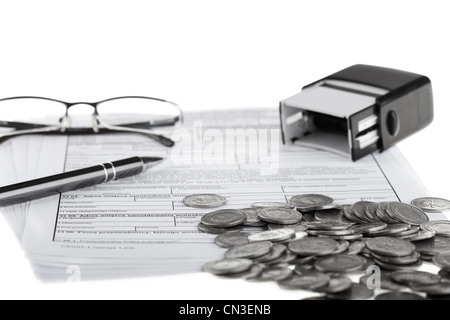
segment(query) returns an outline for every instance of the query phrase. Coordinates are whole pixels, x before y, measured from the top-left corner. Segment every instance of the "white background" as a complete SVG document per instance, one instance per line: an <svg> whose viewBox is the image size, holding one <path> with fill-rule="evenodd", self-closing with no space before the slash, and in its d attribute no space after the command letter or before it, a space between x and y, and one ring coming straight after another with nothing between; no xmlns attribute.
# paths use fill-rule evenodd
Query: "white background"
<svg viewBox="0 0 450 320"><path fill-rule="evenodd" d="M435 99L435 121L430 127L400 144L401 149L433 195L450 198L448 160L448 145L450 125L450 54L449 35L450 25L448 1L431 0L425 1L380 0L374 1L317 1L179 0L152 1L148 0L31 0L0 0L0 97L20 95L40 95L68 100L96 100L115 96L136 94L166 98L177 102L185 108L276 107L279 101L298 92L302 86L357 63L371 64L401 69L426 75L432 79ZM219 280L203 274L79 284L41 284L35 279L18 243L4 220L0 218L0 298L207 298L296 298L295 294L280 290L271 285Z"/></svg>

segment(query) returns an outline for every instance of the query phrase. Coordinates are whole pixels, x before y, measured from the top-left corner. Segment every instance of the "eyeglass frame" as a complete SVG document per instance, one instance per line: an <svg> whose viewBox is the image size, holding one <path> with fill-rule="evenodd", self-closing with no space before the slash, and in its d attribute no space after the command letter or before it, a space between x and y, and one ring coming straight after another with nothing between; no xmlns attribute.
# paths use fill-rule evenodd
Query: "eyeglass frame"
<svg viewBox="0 0 450 320"><path fill-rule="evenodd" d="M59 126L49 126L37 124L6 121L0 120L0 127L13 128L17 130L0 134L0 144L11 138L31 134L60 135L77 135L113 133L136 133L146 135L155 140L168 147L172 147L175 143L173 140L154 130L138 128L144 124L151 128L170 126L174 126L178 123L184 124L184 115L182 110L178 104L170 101L158 98L142 96L121 96L95 102L66 102L61 100L50 98L35 96L16 96L18 97L1 98L0 102L18 99L37 99L55 102L65 105L66 110L63 116L61 117ZM100 104L111 101L119 100L121 99L146 99L170 104L178 110L179 115L175 117L169 122L150 122L120 125L109 125L99 118L100 116L97 109ZM94 112L92 115L93 124L92 128L73 128L69 127L69 109L77 105L88 105L94 108Z"/></svg>

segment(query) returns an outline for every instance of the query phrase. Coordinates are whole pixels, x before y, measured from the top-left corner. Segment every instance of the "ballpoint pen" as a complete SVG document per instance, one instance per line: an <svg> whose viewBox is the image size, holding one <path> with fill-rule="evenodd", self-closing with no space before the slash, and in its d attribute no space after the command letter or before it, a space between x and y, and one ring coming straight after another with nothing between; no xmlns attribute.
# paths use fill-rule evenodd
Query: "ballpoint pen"
<svg viewBox="0 0 450 320"><path fill-rule="evenodd" d="M105 163L95 166L46 177L3 187L0 187L0 206L6 206L25 202L55 195L70 191L93 186L99 184L132 176L137 175L163 161L165 158L157 157L133 157L127 159Z"/></svg>

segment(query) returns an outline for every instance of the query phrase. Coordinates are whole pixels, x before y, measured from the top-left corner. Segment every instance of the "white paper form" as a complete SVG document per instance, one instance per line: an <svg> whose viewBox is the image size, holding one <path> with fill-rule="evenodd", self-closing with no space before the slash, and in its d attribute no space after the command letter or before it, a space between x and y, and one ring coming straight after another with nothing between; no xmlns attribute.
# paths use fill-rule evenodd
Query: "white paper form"
<svg viewBox="0 0 450 320"><path fill-rule="evenodd" d="M245 110L241 111L204 112L187 115L186 131L179 133L183 140L173 149L166 148L143 136L131 135L80 136L67 139L60 137L48 137L43 149L50 148L47 166L68 170L136 155L168 157L164 163L139 176L65 194L60 197L32 202L22 244L29 257L36 260L35 270L39 276L55 278L62 268L44 270L47 264L61 267L77 263L94 277L100 272L95 266L101 265L115 275L133 266L148 264L147 274L199 271L202 263L222 257L223 252L213 244L213 236L198 232L197 227L202 215L210 211L185 207L181 201L186 195L198 193L216 193L226 196L228 200L227 208L245 208L258 201L286 201L295 194L314 193L328 194L341 204L363 200L376 201L407 201L428 194L395 148L387 152L366 157L355 163L338 155L302 146L280 146L278 154L275 139L279 139L279 126L277 110ZM249 134L241 139L227 140L226 131L241 129ZM245 141L245 154L241 153Z"/></svg>

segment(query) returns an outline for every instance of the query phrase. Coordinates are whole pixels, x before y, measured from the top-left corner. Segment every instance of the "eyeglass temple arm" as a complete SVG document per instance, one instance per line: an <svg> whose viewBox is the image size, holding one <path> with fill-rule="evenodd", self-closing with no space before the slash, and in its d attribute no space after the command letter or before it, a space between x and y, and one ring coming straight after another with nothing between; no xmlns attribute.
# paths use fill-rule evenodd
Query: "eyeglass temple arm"
<svg viewBox="0 0 450 320"><path fill-rule="evenodd" d="M63 133L68 135L75 134L92 134L92 129L78 128L67 128L63 119L61 125L57 126L49 126L10 122L4 122L0 123L0 126L20 129L16 131L6 132L0 134L0 144L11 138L23 135L34 134L59 134ZM174 147L175 142L161 134L147 129L132 128L117 126L110 126L98 120L105 128L99 128L94 125L94 132L100 132L104 133L113 132L127 132L143 134L155 140L168 147ZM131 125L139 126L145 123Z"/></svg>
<svg viewBox="0 0 450 320"><path fill-rule="evenodd" d="M139 129L146 129L160 127L172 126L178 122L181 121L181 117L178 116L171 120L166 120L147 122L132 123L128 124L118 125L120 127L129 127ZM0 127L14 129L22 131L25 130L43 129L49 127L48 125L34 124L28 123L14 122L0 121Z"/></svg>
<svg viewBox="0 0 450 320"><path fill-rule="evenodd" d="M55 128L52 130L35 130L19 131L0 133L0 144L12 138L17 137L23 135L40 134L51 135L59 135L63 134L68 135L84 135L91 134L95 133L92 128L69 128L62 132L60 128ZM174 141L162 135L154 134L148 132L148 130L139 130L139 132L130 130L126 128L122 128L115 130L104 128L99 128L98 133L110 133L131 132L136 133L143 134L159 142L165 146L170 147L174 146Z"/></svg>
<svg viewBox="0 0 450 320"><path fill-rule="evenodd" d="M118 133L122 132L129 133L136 133L145 135L159 142L165 146L169 147L173 147L175 144L175 142L169 138L166 137L160 134L153 133L149 130L143 130L131 128L119 127L113 126L109 126L106 128L101 128L97 131L103 133L105 133L111 132L112 133Z"/></svg>
<svg viewBox="0 0 450 320"><path fill-rule="evenodd" d="M149 121L145 122L133 123L128 123L116 126L121 127L140 129L148 129L160 127L174 126L176 124L180 121L181 121L181 117L177 116L171 120L165 120L157 121L159 120L149 122Z"/></svg>
<svg viewBox="0 0 450 320"><path fill-rule="evenodd" d="M34 124L18 122L4 121L0 121L0 127L6 128L10 128L18 130L26 130L41 129L50 127L48 125Z"/></svg>
<svg viewBox="0 0 450 320"><path fill-rule="evenodd" d="M173 147L176 143L174 141L157 132L150 130L146 129L130 128L126 127L109 125L105 123L100 119L98 117L94 116L94 120L95 120L100 124L106 129L115 132L125 132L142 134L147 136L159 142L165 146L169 147ZM94 131L98 131L101 129L94 125Z"/></svg>
<svg viewBox="0 0 450 320"><path fill-rule="evenodd" d="M44 134L61 133L62 131L62 127L60 126L39 126L41 127L35 126L37 127L33 129L21 130L14 131L1 133L0 136L0 143L2 143L11 138L20 136L24 135L35 134Z"/></svg>

